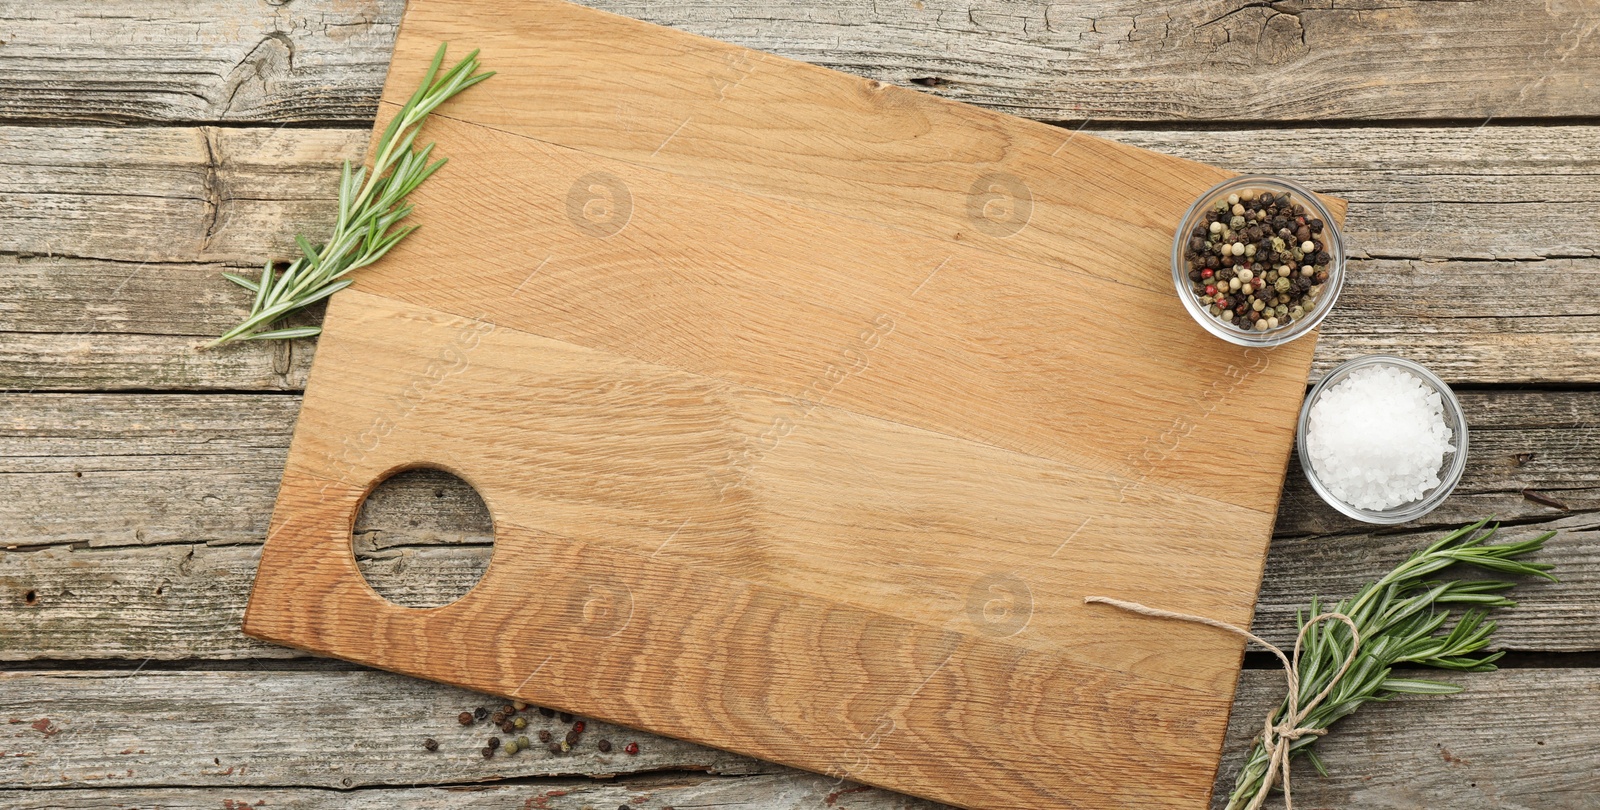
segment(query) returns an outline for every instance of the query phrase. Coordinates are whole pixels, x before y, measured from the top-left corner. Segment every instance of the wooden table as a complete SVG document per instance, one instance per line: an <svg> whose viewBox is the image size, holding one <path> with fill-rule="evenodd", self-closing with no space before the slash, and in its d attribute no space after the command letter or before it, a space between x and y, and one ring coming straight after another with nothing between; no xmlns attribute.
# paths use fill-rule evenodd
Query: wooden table
<svg viewBox="0 0 1600 810"><path fill-rule="evenodd" d="M491 701L450 688L358 668L245 639L238 629L315 341L197 352L197 344L239 319L248 301L218 273L290 253L296 229L315 235L331 223L338 163L362 154L402 0L3 0L0 8L0 547L0 807L694 807L703 806L885 808L926 804L700 747L606 727L588 733L642 746L639 755L478 756L483 732L459 727L456 713ZM1300 807L1600 808L1600 351L1600 5L1593 0L1309 3L1202 0L1177 4L908 0L651 4L590 0L594 6L1239 170L1282 174L1350 200L1351 283L1325 327L1313 376L1354 355L1390 351L1428 364L1458 388L1472 428L1473 453L1458 493L1423 523L1375 533L1320 505L1296 471L1288 475L1255 629L1278 644L1290 641L1294 606L1311 593L1339 595L1385 570L1440 529L1494 512L1516 537L1548 529L1562 584L1519 587L1521 607L1500 613L1505 670L1462 678L1466 693L1369 707L1319 746L1332 775L1297 779ZM357 527L356 543L372 580L394 598L437 602L468 587L491 553L488 517L469 487L438 473L397 478L372 497ZM1238 695L1225 771L1230 772L1282 683L1264 656L1252 655Z"/></svg>

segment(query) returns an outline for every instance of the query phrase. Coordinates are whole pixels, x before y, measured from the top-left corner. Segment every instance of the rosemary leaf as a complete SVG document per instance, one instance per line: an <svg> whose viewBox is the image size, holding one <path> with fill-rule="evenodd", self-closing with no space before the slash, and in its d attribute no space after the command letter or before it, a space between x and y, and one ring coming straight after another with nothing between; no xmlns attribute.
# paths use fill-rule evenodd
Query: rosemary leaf
<svg viewBox="0 0 1600 810"><path fill-rule="evenodd" d="M226 272L224 278L256 295L246 319L203 347L210 348L241 340L270 340L306 337L320 333L318 326L267 329L275 321L327 297L352 283L344 275L377 261L417 227L401 223L413 210L405 201L411 192L447 162L443 159L431 160L434 144L412 149L426 117L451 97L492 76L493 72L479 73L476 49L441 74L447 46L441 43L419 87L389 123L378 142L371 170L344 162L339 183L337 221L326 242L315 244L302 234L294 237L301 253L277 275L273 261L267 261L258 282Z"/></svg>
<svg viewBox="0 0 1600 810"><path fill-rule="evenodd" d="M1491 672L1502 652L1485 653L1495 626L1484 610L1515 604L1501 595L1516 583L1502 580L1436 580L1428 577L1451 566L1464 563L1502 574L1554 580L1553 565L1517 559L1541 549L1554 532L1517 542L1486 546L1498 529L1486 519L1454 531L1411 556L1379 580L1368 583L1330 610L1350 616L1359 630L1360 648L1354 662L1326 699L1299 725L1322 730L1370 702L1387 700L1398 694L1446 695L1461 691L1460 685L1390 675L1395 666L1412 665L1466 672ZM1327 623L1307 630L1299 664L1302 695L1319 694L1337 672L1353 642L1349 628L1341 623ZM1227 809L1244 808L1260 790L1270 762L1259 737L1237 773ZM1290 756L1305 755L1324 776L1325 767L1312 748L1320 737L1308 734L1291 743ZM1308 609L1297 614L1302 629L1307 619L1325 612L1321 599L1313 598ZM1445 631L1454 605L1469 605ZM1287 707L1281 704L1272 717L1277 724Z"/></svg>

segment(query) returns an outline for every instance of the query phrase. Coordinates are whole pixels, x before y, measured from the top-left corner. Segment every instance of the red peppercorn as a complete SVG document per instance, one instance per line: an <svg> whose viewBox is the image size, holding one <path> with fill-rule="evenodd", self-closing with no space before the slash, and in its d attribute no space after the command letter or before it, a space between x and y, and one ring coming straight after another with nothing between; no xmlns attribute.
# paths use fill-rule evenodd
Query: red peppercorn
<svg viewBox="0 0 1600 810"><path fill-rule="evenodd" d="M625 754L636 755L639 753L639 747L637 743L631 742L624 747Z"/></svg>
<svg viewBox="0 0 1600 810"><path fill-rule="evenodd" d="M1208 267L1201 270L1201 274L1202 278L1209 279L1214 276L1214 270Z"/></svg>
<svg viewBox="0 0 1600 810"><path fill-rule="evenodd" d="M572 730L581 734L585 730L586 726L584 721L577 721L573 726Z"/></svg>
<svg viewBox="0 0 1600 810"><path fill-rule="evenodd" d="M1205 287L1205 295L1216 295L1216 286L1207 284Z"/></svg>

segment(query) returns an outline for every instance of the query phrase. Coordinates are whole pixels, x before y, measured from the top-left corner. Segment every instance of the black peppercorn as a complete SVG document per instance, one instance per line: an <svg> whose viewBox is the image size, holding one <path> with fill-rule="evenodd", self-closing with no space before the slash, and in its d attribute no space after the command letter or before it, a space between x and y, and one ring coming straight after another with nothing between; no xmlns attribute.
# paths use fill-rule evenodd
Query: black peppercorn
<svg viewBox="0 0 1600 810"><path fill-rule="evenodd" d="M597 746L598 750L603 753L609 753L612 749L612 745L610 741L605 739L598 741Z"/></svg>
<svg viewBox="0 0 1600 810"><path fill-rule="evenodd" d="M559 720L564 723L570 723L574 720L574 716L570 713L566 712L561 712Z"/></svg>
<svg viewBox="0 0 1600 810"><path fill-rule="evenodd" d="M540 707L538 711L543 716L547 718L554 717L556 713L553 709L544 707Z"/></svg>
<svg viewBox="0 0 1600 810"><path fill-rule="evenodd" d="M475 719L479 721L483 721L490 715L486 708L480 706L473 713Z"/></svg>
<svg viewBox="0 0 1600 810"><path fill-rule="evenodd" d="M565 740L570 747L577 744L581 735L573 730L569 730L565 736Z"/></svg>
<svg viewBox="0 0 1600 810"><path fill-rule="evenodd" d="M553 742L549 744L548 749L552 754L558 754L562 753L562 749L560 744Z"/></svg>
<svg viewBox="0 0 1600 810"><path fill-rule="evenodd" d="M494 749L486 746L481 749L481 755L486 759L491 759L494 755Z"/></svg>
<svg viewBox="0 0 1600 810"><path fill-rule="evenodd" d="M553 737L549 730L540 730L537 735L539 740L544 743L549 743Z"/></svg>
<svg viewBox="0 0 1600 810"><path fill-rule="evenodd" d="M474 718L472 712L461 712L458 716L459 723L464 726L469 726L474 722Z"/></svg>
<svg viewBox="0 0 1600 810"><path fill-rule="evenodd" d="M491 749L494 749L499 747L501 740L497 737L490 737L486 742L488 747Z"/></svg>
<svg viewBox="0 0 1600 810"><path fill-rule="evenodd" d="M429 738L425 740L423 745L426 750L430 752L437 752L439 745L435 739Z"/></svg>

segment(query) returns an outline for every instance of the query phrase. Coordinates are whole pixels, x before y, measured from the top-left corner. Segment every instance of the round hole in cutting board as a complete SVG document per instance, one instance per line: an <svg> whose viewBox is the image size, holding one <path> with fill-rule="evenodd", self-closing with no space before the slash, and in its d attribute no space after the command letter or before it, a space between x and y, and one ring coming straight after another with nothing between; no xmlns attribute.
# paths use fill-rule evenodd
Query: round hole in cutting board
<svg viewBox="0 0 1600 810"><path fill-rule="evenodd" d="M363 577L380 596L396 604L413 608L439 607L460 599L475 586L489 565L493 549L493 525L489 510L473 487L457 476L438 469L418 468L398 472L379 483L366 498L358 513L352 533L352 550Z"/></svg>

